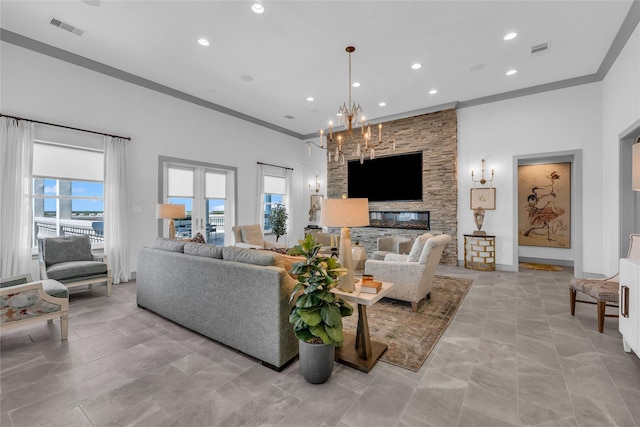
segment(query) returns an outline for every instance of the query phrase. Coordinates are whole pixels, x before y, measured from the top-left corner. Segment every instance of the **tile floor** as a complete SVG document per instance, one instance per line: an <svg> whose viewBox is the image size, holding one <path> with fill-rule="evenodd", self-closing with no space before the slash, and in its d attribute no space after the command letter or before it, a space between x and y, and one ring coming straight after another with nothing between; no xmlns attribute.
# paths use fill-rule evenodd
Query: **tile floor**
<svg viewBox="0 0 640 427"><path fill-rule="evenodd" d="M0 426L63 426L291 426L384 427L395 426L640 426L640 358L623 352L616 319L606 319L604 335L596 332L595 305L579 304L576 317L569 316L567 284L572 271L556 272L523 271L478 273L456 267L440 267L439 273L476 278L456 317L420 371L416 373L381 362L367 375L336 363L334 374L327 384L312 386L299 376L297 361L280 373L265 368L256 361L141 309L135 305L135 282L114 286L112 298L105 297L104 287L96 286L93 291L72 291L69 341L60 342L58 323L34 325L1 333Z"/></svg>

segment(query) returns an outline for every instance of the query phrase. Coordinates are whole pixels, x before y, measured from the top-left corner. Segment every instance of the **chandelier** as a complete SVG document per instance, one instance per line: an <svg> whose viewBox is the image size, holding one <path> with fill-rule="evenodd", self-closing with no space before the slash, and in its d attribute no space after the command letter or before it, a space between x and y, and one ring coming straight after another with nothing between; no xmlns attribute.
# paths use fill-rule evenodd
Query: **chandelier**
<svg viewBox="0 0 640 427"><path fill-rule="evenodd" d="M344 149L350 145L355 145L355 154L360 158L360 163L364 163L365 153L368 152L369 159L374 159L375 155L374 138L371 130L371 126L365 123L362 107L352 99L352 74L351 55L355 50L354 46L349 46L345 49L348 54L348 101L339 107L337 116L339 117L339 125L344 127L344 132L338 135L336 145L335 151L329 153L329 161L340 161L343 165L345 161L344 154ZM329 122L329 129L326 135L322 128L319 132L320 145L312 141L307 142L310 154L311 144L324 149L324 137L327 141L327 148L333 141L333 127L332 122ZM382 144L382 124L378 124L377 144ZM395 142L391 148L395 150ZM360 130L357 129L359 123Z"/></svg>

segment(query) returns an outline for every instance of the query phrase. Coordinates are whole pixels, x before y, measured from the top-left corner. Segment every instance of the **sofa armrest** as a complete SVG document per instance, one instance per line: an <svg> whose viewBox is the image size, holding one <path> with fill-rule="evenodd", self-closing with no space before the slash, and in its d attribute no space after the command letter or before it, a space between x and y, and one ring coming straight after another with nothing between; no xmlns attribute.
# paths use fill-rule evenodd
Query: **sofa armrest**
<svg viewBox="0 0 640 427"><path fill-rule="evenodd" d="M282 248L286 248L286 244L283 242L278 242L266 241L265 239L264 245L264 249L271 249Z"/></svg>
<svg viewBox="0 0 640 427"><path fill-rule="evenodd" d="M372 274L375 280L385 281L394 283L401 282L404 284L412 284L420 281L424 271L425 265L413 262L403 262L372 260L367 260L365 264L365 274Z"/></svg>
<svg viewBox="0 0 640 427"><path fill-rule="evenodd" d="M384 262L404 262L406 263L408 259L408 255L406 254L401 254L391 253L386 255L385 254Z"/></svg>
<svg viewBox="0 0 640 427"><path fill-rule="evenodd" d="M237 247L251 249L264 249L264 247L258 245L254 245L242 242L236 242L235 245Z"/></svg>

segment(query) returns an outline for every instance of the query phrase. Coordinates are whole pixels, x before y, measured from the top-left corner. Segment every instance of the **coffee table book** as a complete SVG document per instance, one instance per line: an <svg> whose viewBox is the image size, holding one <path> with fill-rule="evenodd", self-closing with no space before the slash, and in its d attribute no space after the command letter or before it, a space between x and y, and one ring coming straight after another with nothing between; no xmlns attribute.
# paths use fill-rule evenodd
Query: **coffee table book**
<svg viewBox="0 0 640 427"><path fill-rule="evenodd" d="M367 281L362 281L360 286L361 292L368 293L377 294L380 290L382 287L382 282L378 281L371 280Z"/></svg>

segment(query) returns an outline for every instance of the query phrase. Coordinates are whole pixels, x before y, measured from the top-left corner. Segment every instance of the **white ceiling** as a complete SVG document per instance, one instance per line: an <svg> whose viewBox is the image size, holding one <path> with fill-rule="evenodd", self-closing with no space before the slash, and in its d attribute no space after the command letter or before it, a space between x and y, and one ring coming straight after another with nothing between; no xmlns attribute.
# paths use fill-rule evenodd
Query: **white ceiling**
<svg viewBox="0 0 640 427"><path fill-rule="evenodd" d="M357 50L352 56L353 80L361 82L361 87L353 89L353 99L361 104L367 118L373 121L457 102L466 101L597 73L633 1L281 1L263 1L266 13L254 14L248 1L131 1L96 0L56 1L4 1L0 2L1 28L59 48L303 135L312 134L336 120L337 108L348 99L348 57L344 47L354 45ZM81 37L48 24L53 17L86 31ZM547 42L551 44L548 53L532 56L530 47ZM504 41L502 37L513 30L519 34L513 41ZM203 48L196 41L205 36L212 44ZM414 61L424 64L417 72L409 68ZM514 67L519 73L508 78L504 73ZM243 74L253 76L252 82L242 81ZM436 87L437 95L426 93Z"/></svg>

